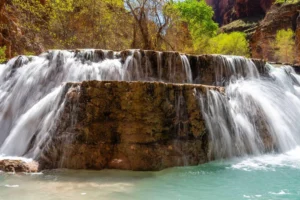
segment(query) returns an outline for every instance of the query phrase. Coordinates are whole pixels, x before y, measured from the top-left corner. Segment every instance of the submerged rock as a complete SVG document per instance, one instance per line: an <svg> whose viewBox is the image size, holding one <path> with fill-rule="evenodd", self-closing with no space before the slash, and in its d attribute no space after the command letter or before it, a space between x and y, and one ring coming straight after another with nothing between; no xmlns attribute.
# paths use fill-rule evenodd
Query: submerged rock
<svg viewBox="0 0 300 200"><path fill-rule="evenodd" d="M25 161L20 160L2 159L4 160L0 160L0 171L16 173L23 172L27 173L31 173L38 172L38 163L34 161L29 162L25 162Z"/></svg>

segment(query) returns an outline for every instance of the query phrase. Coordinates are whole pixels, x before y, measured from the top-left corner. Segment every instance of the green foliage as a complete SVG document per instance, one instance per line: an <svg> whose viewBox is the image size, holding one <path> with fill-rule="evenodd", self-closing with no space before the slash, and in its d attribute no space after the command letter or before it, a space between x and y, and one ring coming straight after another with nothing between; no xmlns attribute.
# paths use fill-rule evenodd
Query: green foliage
<svg viewBox="0 0 300 200"><path fill-rule="evenodd" d="M212 20L214 13L211 7L207 5L205 1L203 0L197 1L199 0L183 0L185 1L181 1L174 3L174 8L177 12L183 21L187 23L191 34L196 51L201 51L201 48L199 48L199 45L206 41L208 37L211 37L215 35L218 28L218 25Z"/></svg>
<svg viewBox="0 0 300 200"><path fill-rule="evenodd" d="M6 56L5 52L6 50L6 46L2 46L4 47L0 47L0 63L4 62L6 60Z"/></svg>
<svg viewBox="0 0 300 200"><path fill-rule="evenodd" d="M211 7L207 5L205 1L203 0L197 1L199 0L184 0L186 1L181 1L177 2L174 6L176 10L178 10L179 13L182 18L183 21L187 22L192 36L196 38L200 37L204 35L213 36L216 32L218 25L212 20L214 13Z"/></svg>
<svg viewBox="0 0 300 200"><path fill-rule="evenodd" d="M249 46L248 42L244 33L238 32L233 32L229 34L225 33L222 33L208 40L207 44L206 53L213 54L238 55L247 57L250 55L249 50Z"/></svg>
<svg viewBox="0 0 300 200"><path fill-rule="evenodd" d="M36 33L40 32L46 28L47 26L47 18L49 10L49 7L45 6L40 3L40 0L25 0L27 1L21 0L12 0L12 2L15 7L22 22L22 26L24 30L26 30L29 34L32 33Z"/></svg>
<svg viewBox="0 0 300 200"><path fill-rule="evenodd" d="M282 29L282 30L277 31L275 42L274 44L275 48L275 55L280 62L286 62L290 63L294 62L295 55L294 51L295 45L295 39L294 41L295 34L291 29L287 29L287 30Z"/></svg>
<svg viewBox="0 0 300 200"><path fill-rule="evenodd" d="M9 5L11 13L16 13L21 29L21 35L27 40L21 40L30 44L29 48L25 48L17 53L31 52L30 54L41 46L45 49L52 49L97 48L117 50L131 48L141 48L157 50L171 50L182 51L190 53L213 53L222 54L249 55L248 44L244 34L240 33L224 34L216 35L218 26L212 19L214 14L213 9L207 5L205 0L97 0L11 0L13 4Z"/></svg>
<svg viewBox="0 0 300 200"><path fill-rule="evenodd" d="M287 3L296 3L300 1L298 0L277 0L273 3L277 4L278 2L278 4Z"/></svg>

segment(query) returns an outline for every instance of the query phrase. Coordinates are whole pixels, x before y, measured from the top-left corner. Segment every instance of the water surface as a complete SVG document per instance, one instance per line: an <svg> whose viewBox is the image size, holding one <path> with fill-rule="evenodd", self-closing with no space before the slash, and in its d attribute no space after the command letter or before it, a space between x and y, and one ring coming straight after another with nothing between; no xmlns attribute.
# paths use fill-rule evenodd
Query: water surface
<svg viewBox="0 0 300 200"><path fill-rule="evenodd" d="M49 171L38 174L6 174L2 173L0 176L0 199L8 199L12 200L17 199L27 200L38 199L46 200L55 199L68 199L72 200L83 199L125 199L149 199L164 200L168 199L172 200L176 199L186 200L193 199L216 200L238 200L243 199L276 200L291 199L300 200L300 147L286 153L280 154L272 154L254 157L248 157L217 161L198 166L173 168L157 172L137 172L110 170L96 171L68 170L61 170Z"/></svg>

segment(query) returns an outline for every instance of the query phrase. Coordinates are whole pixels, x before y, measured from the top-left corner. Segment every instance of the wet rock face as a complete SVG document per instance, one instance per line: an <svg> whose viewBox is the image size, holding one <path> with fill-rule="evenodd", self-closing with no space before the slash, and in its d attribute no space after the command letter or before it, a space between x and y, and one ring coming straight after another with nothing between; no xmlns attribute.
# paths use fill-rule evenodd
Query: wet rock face
<svg viewBox="0 0 300 200"><path fill-rule="evenodd" d="M188 165L196 165L207 161L207 142L208 134L203 121L197 96L201 94L205 95L207 88L222 90L222 88L197 85L168 84L153 82L107 82L91 81L78 84L68 84L69 89L67 95L66 103L61 122L57 128L56 134L52 138L41 156L39 161L41 169L54 168L89 169L103 169L148 170L160 170L168 167Z"/></svg>
<svg viewBox="0 0 300 200"><path fill-rule="evenodd" d="M277 4L273 5L269 12L268 12L266 16L260 24L256 31L253 35L250 41L250 44L252 52L252 57L257 58L263 59L267 59L273 61L277 61L274 55L274 51L271 46L272 41L276 38L276 34L278 30L285 29L291 29L296 32L296 41L297 53L300 49L300 28L299 17L300 1L299 3L289 4L285 4L281 5ZM296 59L299 64L300 61L299 52Z"/></svg>
<svg viewBox="0 0 300 200"><path fill-rule="evenodd" d="M16 160L2 159L4 160L0 160L0 171L16 173L22 172L29 173L33 173L38 171L38 163L37 163L33 161L29 162L25 162L21 160Z"/></svg>
<svg viewBox="0 0 300 200"><path fill-rule="evenodd" d="M224 25L229 23L235 20L247 17L252 17L261 15L264 16L267 11L275 0L206 0L207 3L212 6L215 12L215 18L217 22L221 25Z"/></svg>

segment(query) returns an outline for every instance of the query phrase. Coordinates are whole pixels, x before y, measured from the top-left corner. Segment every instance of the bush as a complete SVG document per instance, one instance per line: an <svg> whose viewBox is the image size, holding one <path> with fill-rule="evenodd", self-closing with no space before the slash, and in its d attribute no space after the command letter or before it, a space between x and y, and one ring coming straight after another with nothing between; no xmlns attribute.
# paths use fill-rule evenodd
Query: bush
<svg viewBox="0 0 300 200"><path fill-rule="evenodd" d="M250 53L249 52L249 44L244 33L240 32L233 32L228 34L226 33L222 33L210 39L209 38L208 45L206 52L210 54L217 54L232 55L236 55L249 57Z"/></svg>
<svg viewBox="0 0 300 200"><path fill-rule="evenodd" d="M293 63L295 56L294 47L295 49L295 39L294 41L295 34L291 29L287 29L287 30L282 29L277 31L275 42L274 47L275 45L275 56L276 56L278 61L283 62Z"/></svg>
<svg viewBox="0 0 300 200"><path fill-rule="evenodd" d="M6 59L6 55L5 50L6 52L6 46L2 46L4 47L0 47L0 63L4 62Z"/></svg>

